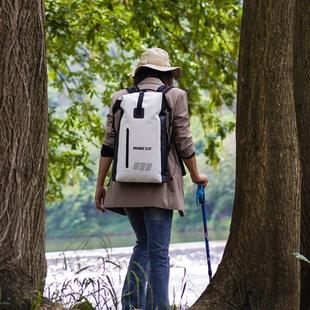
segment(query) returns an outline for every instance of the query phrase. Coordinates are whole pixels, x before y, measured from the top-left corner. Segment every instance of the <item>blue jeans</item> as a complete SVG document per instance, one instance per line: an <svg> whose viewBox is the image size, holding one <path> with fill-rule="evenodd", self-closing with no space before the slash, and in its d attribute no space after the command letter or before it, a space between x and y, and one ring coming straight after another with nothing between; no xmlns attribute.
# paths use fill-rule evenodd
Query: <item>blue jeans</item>
<svg viewBox="0 0 310 310"><path fill-rule="evenodd" d="M168 288L170 268L169 248L173 211L164 209L147 207L148 208L127 208L126 211L130 222L136 235L137 240L129 264L127 273L122 292L122 310L128 310L137 308L147 310L163 310L170 309Z"/></svg>

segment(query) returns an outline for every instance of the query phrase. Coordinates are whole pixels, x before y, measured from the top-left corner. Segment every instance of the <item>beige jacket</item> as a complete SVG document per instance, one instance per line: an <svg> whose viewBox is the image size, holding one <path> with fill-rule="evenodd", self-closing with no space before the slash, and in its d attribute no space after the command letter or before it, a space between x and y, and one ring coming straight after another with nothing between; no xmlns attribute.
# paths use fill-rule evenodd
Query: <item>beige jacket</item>
<svg viewBox="0 0 310 310"><path fill-rule="evenodd" d="M173 141L168 158L168 168L170 179L167 183L157 184L123 183L110 181L105 198L104 207L120 213L124 213L122 208L141 207L157 207L166 209L179 210L183 216L184 208L183 177L176 150L177 149L181 158L190 158L195 152L190 129L188 110L188 104L186 92L178 88L172 88L166 94L167 100L172 110L172 137ZM114 148L114 142L115 134L112 127L112 108L116 100L121 96L128 93L125 89L114 94L112 98L112 104L107 116L106 133L104 144L109 147ZM143 80L138 86L141 89L148 89L155 90L164 83L159 79L150 77Z"/></svg>

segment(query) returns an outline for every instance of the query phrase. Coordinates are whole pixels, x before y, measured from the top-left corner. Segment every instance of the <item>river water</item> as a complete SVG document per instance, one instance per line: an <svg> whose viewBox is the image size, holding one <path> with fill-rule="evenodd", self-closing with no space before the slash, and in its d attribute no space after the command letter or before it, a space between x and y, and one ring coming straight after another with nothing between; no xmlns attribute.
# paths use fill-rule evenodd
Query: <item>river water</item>
<svg viewBox="0 0 310 310"><path fill-rule="evenodd" d="M86 250L59 252L50 252L46 253L48 268L45 295L68 306L86 299L94 305L98 310L105 309L110 310L121 309L120 302L120 296L123 282L126 272L127 266L132 250L130 247L119 248ZM186 243L171 244L170 247L170 303L174 303L178 309L184 309L194 303L207 286L209 282L205 246L204 242L192 242ZM210 241L210 247L212 268L213 274L217 268L222 256L226 241Z"/></svg>

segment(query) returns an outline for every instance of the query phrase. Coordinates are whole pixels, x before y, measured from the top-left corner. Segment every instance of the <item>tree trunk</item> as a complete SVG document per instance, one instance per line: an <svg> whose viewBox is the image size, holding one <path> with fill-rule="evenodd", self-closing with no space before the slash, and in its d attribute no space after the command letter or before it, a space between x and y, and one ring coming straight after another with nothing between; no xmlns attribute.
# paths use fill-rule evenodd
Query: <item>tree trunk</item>
<svg viewBox="0 0 310 310"><path fill-rule="evenodd" d="M40 0L19 1L15 0L1 1L0 10L0 44L1 48L0 65L0 170L1 174L0 185L0 309L28 309L30 303L29 298L34 290L43 290L46 273L46 266L44 242L44 202L46 187L47 153L47 79L44 36L44 1Z"/></svg>
<svg viewBox="0 0 310 310"><path fill-rule="evenodd" d="M237 144L236 175L236 193L230 234L221 264L209 286L191 309L223 310L228 309L280 309L298 309L300 295L299 264L292 253L299 250L300 216L300 167L296 120L293 92L293 41L294 1L266 0L245 0L241 29L241 38L239 60L236 137Z"/></svg>
<svg viewBox="0 0 310 310"><path fill-rule="evenodd" d="M299 139L302 174L301 189L301 253L310 259L310 38L309 34L310 24L310 6L308 0L296 0L296 16L294 40L294 91ZM304 310L310 309L310 265L303 262L301 264L301 309Z"/></svg>

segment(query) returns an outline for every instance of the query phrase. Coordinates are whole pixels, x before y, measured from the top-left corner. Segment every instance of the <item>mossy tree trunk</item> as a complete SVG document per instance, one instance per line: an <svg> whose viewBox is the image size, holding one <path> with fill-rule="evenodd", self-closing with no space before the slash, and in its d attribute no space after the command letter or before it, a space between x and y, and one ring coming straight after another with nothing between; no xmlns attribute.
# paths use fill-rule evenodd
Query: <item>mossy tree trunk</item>
<svg viewBox="0 0 310 310"><path fill-rule="evenodd" d="M46 274L46 266L44 242L44 202L46 187L47 153L47 78L44 36L44 1L40 0L21 1L17 0L1 1L0 11L0 115L0 219L0 309L29 309L29 297L37 290L42 291Z"/></svg>
<svg viewBox="0 0 310 310"><path fill-rule="evenodd" d="M298 128L302 174L301 191L301 253L310 259L310 36L309 32L310 28L310 4L308 0L296 0L295 32L294 37L294 93ZM310 265L303 262L301 264L301 309L306 310L310 309Z"/></svg>
<svg viewBox="0 0 310 310"><path fill-rule="evenodd" d="M228 309L280 309L299 309L300 287L299 264L292 253L299 250L300 218L300 165L295 108L293 94L293 41L295 1L265 0L245 0L241 28L238 82L236 140L237 144L236 175L236 187L234 207L230 234L222 260L216 273L209 286L191 309L223 310Z"/></svg>

